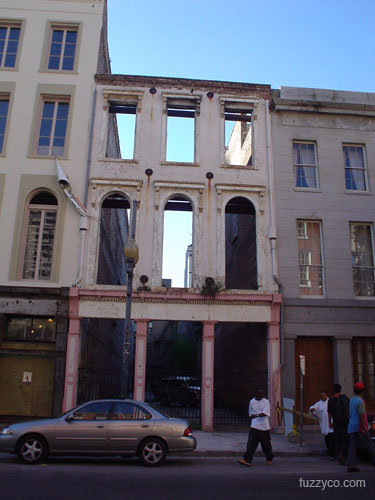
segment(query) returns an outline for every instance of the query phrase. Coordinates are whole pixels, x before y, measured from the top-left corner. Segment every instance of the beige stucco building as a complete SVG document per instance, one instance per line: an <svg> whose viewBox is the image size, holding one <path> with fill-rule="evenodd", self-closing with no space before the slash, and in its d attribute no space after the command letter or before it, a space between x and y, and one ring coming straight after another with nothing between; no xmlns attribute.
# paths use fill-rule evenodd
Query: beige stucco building
<svg viewBox="0 0 375 500"><path fill-rule="evenodd" d="M104 0L81 1L47 0L3 0L0 7L0 228L2 236L0 243L0 353L0 414L46 416L61 411L64 383L66 339L68 327L69 289L80 277L80 255L86 229L86 212L82 210L83 217L73 203L85 202L87 195L86 173L90 160L90 130L94 91L94 73L109 71L106 37L106 8ZM64 184L58 182L56 157L63 172L68 179Z"/></svg>

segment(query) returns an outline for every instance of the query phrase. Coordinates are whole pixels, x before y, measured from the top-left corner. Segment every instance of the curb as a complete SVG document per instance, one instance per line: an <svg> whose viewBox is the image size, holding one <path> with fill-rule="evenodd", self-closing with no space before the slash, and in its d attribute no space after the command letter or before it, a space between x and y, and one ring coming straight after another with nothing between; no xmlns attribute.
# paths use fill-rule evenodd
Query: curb
<svg viewBox="0 0 375 500"><path fill-rule="evenodd" d="M235 457L240 458L243 456L243 452L233 451L224 451L202 450L196 450L191 452L183 452L178 454L179 456L188 457L224 457ZM319 450L303 450L299 452L297 451L273 451L274 457L301 457L322 456L326 455L325 451ZM263 452L258 451L253 455L256 457L264 457Z"/></svg>

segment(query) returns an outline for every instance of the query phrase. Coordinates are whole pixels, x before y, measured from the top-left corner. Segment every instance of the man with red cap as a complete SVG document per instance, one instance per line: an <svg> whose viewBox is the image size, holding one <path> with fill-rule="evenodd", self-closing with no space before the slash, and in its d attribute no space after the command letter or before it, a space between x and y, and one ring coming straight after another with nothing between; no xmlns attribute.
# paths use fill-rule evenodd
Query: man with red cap
<svg viewBox="0 0 375 500"><path fill-rule="evenodd" d="M365 401L361 398L365 388L363 382L357 382L354 386L354 396L351 398L349 408L349 422L348 426L349 442L349 447L347 459L347 468L348 472L359 472L360 470L355 464L355 458L358 444L360 443L364 445L370 456L372 464L375 465L375 451L368 433L368 425L365 407Z"/></svg>

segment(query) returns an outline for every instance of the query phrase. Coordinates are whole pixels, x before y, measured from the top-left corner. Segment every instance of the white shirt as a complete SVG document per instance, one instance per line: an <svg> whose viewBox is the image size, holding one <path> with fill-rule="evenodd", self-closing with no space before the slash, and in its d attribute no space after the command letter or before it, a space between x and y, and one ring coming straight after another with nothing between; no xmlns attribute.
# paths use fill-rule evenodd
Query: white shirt
<svg viewBox="0 0 375 500"><path fill-rule="evenodd" d="M310 407L309 412L310 413L316 414L318 418L322 435L326 435L334 430L329 427L328 415L327 410L328 403L328 399L325 401L321 400L316 403Z"/></svg>
<svg viewBox="0 0 375 500"><path fill-rule="evenodd" d="M249 416L263 413L267 416L261 417L257 417L252 419L250 427L263 431L270 430L269 415L270 417L270 403L265 397L260 400L254 398L250 400L249 407Z"/></svg>

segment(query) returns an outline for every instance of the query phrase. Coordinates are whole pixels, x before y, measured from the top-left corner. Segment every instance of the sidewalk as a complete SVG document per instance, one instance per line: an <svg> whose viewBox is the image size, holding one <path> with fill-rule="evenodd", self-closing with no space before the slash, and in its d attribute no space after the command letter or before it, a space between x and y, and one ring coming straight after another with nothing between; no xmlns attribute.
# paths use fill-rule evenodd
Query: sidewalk
<svg viewBox="0 0 375 500"><path fill-rule="evenodd" d="M193 434L197 440L197 449L193 452L188 454L192 456L215 456L219 457L228 456L242 456L246 448L248 432L212 432L194 431ZM326 450L323 436L318 432L306 431L303 436L303 445L301 448L300 443L290 443L285 435L271 433L271 441L274 455L277 457L284 457L289 456L293 457L319 455L324 455ZM260 445L254 456L263 456Z"/></svg>

